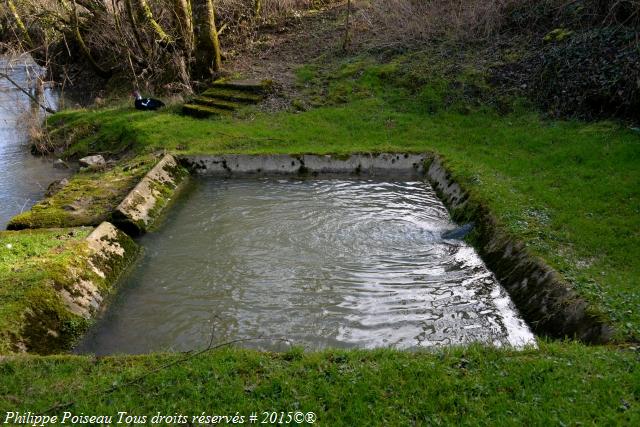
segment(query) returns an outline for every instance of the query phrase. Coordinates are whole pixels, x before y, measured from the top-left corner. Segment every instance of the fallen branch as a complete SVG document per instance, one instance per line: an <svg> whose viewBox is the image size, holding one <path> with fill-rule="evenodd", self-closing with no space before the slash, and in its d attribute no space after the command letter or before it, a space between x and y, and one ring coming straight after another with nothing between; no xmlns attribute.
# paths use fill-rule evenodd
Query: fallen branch
<svg viewBox="0 0 640 427"><path fill-rule="evenodd" d="M0 72L0 77L7 80L14 86L22 92L27 96L41 108L48 113L52 114L56 113L56 110L50 108L40 103L38 99L33 95L26 90L11 78L10 76L3 72Z"/></svg>
<svg viewBox="0 0 640 427"><path fill-rule="evenodd" d="M104 394L111 393L123 387L132 385L142 380L148 376L173 366L178 365L192 359L209 352L220 348L229 346L240 343L259 340L265 340L286 342L290 344L290 341L284 338L259 337L257 338L252 338L238 339L226 342L213 346L211 345L204 349L194 353L189 353L187 357L173 361L140 375L137 377L124 383L113 386L103 392Z"/></svg>
<svg viewBox="0 0 640 427"><path fill-rule="evenodd" d="M290 340L280 337L261 337L237 339L213 345L213 336L207 347L196 352L186 352L187 356L170 362L144 373L128 381L112 386L101 392L93 394L95 395L111 393L125 387L130 386L139 382L151 375L176 365L184 363L211 351L236 344L245 342L267 340L284 342L291 344ZM65 409L75 405L74 401L64 403L57 403L42 413L48 414L61 409Z"/></svg>

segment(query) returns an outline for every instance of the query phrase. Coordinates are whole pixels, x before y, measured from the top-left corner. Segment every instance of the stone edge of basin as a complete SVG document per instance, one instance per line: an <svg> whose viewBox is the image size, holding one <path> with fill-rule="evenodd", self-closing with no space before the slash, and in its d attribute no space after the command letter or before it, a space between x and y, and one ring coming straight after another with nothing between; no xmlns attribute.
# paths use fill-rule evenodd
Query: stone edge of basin
<svg viewBox="0 0 640 427"><path fill-rule="evenodd" d="M522 315L535 333L561 339L566 337L575 338L587 343L596 344L603 344L611 341L615 330L603 314L598 312L572 290L570 285L554 270L541 259L531 254L523 243L510 236L497 225L495 218L486 207L471 198L468 192L454 180L443 159L435 154L429 154L426 163L426 175L437 194L449 209L454 220L462 222L471 221L475 222L477 232L476 247L484 261L507 291Z"/></svg>
<svg viewBox="0 0 640 427"><path fill-rule="evenodd" d="M184 155L179 157L180 161L193 173L201 175L222 175L263 173L268 174L316 174L347 173L357 175L366 175L375 173L396 172L423 174L426 154L404 154L382 153L380 154L323 155L289 155L285 154L265 155L245 155L239 154L217 155Z"/></svg>
<svg viewBox="0 0 640 427"><path fill-rule="evenodd" d="M104 299L114 291L120 277L136 259L139 249L138 245L125 233L110 223L104 221L85 238L85 250L76 254L76 260L73 265L68 267L65 275L53 284L59 300L50 302L47 307L29 309L25 314L28 320L20 336L14 338L13 347L19 352L27 352L43 354L49 354L70 349L103 306ZM77 329L65 327L57 310L65 310L64 317L74 319L73 323L77 325Z"/></svg>
<svg viewBox="0 0 640 427"><path fill-rule="evenodd" d="M111 220L118 227L130 235L135 236L146 233L155 223L174 196L189 173L179 163L173 155L167 154L151 169L121 202L112 213Z"/></svg>

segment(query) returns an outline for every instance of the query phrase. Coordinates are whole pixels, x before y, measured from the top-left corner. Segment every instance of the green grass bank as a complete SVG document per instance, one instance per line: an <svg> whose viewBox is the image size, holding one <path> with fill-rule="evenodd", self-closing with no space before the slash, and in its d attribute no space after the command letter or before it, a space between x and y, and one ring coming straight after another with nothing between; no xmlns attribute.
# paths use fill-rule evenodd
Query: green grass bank
<svg viewBox="0 0 640 427"><path fill-rule="evenodd" d="M308 354L297 350L279 354L231 349L222 349L177 363L186 357L179 354L97 358L68 356L6 358L0 365L0 416L9 411L29 411L41 413L56 407L48 414L114 415L122 411L141 416L185 414L192 415L248 415L253 412L272 411L313 411L317 416L317 425L634 425L640 421L640 368L638 351L586 346L573 343L543 343L539 350L509 351L479 347L414 353L385 350L367 351L329 351Z"/></svg>
<svg viewBox="0 0 640 427"><path fill-rule="evenodd" d="M94 229L85 227L12 231L0 231L0 354L27 352L41 354L55 354L69 351L92 323L92 318L96 315L103 300L115 290L118 279L135 258L139 247L128 237L107 222Z"/></svg>

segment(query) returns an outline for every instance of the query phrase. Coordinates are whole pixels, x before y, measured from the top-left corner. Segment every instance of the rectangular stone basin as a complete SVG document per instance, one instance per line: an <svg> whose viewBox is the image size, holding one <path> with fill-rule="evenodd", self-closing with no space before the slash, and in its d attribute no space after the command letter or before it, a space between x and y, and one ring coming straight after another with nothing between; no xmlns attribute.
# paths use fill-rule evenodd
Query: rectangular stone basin
<svg viewBox="0 0 640 427"><path fill-rule="evenodd" d="M146 252L127 279L106 313L78 347L76 352L103 354L191 350L231 340L245 340L240 345L277 351L294 344L310 349L390 347L404 349L419 349L479 342L502 346L535 345L534 337L509 298L471 246L462 241L442 238L442 233L456 227L431 187L420 178L361 178L331 177L305 178L297 176L261 177L196 177L190 189L172 209L159 229L138 239Z"/></svg>

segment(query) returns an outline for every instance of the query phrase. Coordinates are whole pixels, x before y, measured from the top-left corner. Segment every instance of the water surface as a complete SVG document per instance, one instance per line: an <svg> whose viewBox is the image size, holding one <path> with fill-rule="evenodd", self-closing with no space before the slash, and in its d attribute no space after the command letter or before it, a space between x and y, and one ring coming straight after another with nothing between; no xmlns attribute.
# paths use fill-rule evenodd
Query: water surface
<svg viewBox="0 0 640 427"><path fill-rule="evenodd" d="M0 229L4 229L9 220L15 215L26 210L42 198L48 186L52 181L68 176L70 172L53 168L53 159L30 155L28 140L28 123L43 119L42 111L23 93L5 79L0 78ZM0 57L0 69L23 87L33 90L36 75L44 71L28 57ZM45 86L41 94L42 102L53 108L57 106L58 96L54 90Z"/></svg>
<svg viewBox="0 0 640 427"><path fill-rule="evenodd" d="M342 179L310 180L265 178L199 179L185 202L173 208L162 229L140 239L146 253L122 287L117 299L76 351L100 354L133 353L166 350L189 350L206 346L213 334L214 343L261 336L282 337L310 349L331 347L354 348L392 347L405 349L476 342L518 346L533 342L533 337L504 291L470 246L462 242L443 240L440 233L455 227L429 185L423 182L348 180ZM257 341L244 344L265 349L283 349L280 342Z"/></svg>

